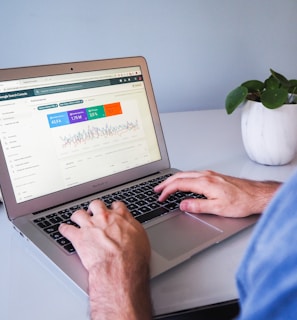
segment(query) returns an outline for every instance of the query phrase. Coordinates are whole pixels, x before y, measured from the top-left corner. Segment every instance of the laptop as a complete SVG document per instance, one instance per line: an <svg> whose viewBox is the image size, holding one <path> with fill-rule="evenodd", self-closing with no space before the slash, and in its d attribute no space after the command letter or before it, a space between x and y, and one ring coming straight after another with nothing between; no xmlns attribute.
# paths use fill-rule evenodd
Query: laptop
<svg viewBox="0 0 297 320"><path fill-rule="evenodd" d="M170 167L160 120L146 61L143 57L122 58L6 69L0 70L0 182L4 205L9 219L17 231L39 249L79 287L86 292L88 287L87 273L72 245L57 232L57 226L68 217L78 208L87 207L89 202L94 199L104 199L108 206L109 194L113 194L113 199L121 199L128 194L131 201L129 208L146 229L152 248L151 277L155 277L188 259L199 252L223 240L255 223L258 217L250 217L242 219L229 219L206 214L196 216L180 211L177 204L173 204L168 200L161 209L156 209L155 204L149 204L152 198L157 199L152 190L153 186L178 170ZM137 195L139 185L145 185L149 200ZM177 198L197 195L178 193ZM145 213L150 217L146 222Z"/></svg>

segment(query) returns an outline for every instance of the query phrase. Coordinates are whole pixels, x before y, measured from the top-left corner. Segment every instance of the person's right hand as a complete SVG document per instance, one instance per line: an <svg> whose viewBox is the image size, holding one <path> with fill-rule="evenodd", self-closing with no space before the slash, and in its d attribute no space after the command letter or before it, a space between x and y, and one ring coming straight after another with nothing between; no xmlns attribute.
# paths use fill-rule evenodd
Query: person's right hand
<svg viewBox="0 0 297 320"><path fill-rule="evenodd" d="M192 192L205 195L207 199L185 199L180 204L180 209L187 212L194 213L207 213L219 215L227 217L244 217L252 214L261 213L271 199L281 183L272 181L256 181L238 178L221 174L209 170L207 171L201 171L179 172L169 178L154 188L155 192L160 193L159 200L160 202L164 201L172 194L178 191L188 192Z"/></svg>

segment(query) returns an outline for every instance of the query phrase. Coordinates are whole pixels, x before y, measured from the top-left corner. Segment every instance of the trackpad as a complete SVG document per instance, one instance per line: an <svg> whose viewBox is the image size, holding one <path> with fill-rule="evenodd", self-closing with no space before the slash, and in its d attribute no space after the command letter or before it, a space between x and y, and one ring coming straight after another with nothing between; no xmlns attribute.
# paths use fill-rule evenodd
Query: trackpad
<svg viewBox="0 0 297 320"><path fill-rule="evenodd" d="M147 231L152 248L159 254L169 260L174 259L202 245L202 244L211 240L218 236L222 231L184 213L182 213L172 218L148 228Z"/></svg>

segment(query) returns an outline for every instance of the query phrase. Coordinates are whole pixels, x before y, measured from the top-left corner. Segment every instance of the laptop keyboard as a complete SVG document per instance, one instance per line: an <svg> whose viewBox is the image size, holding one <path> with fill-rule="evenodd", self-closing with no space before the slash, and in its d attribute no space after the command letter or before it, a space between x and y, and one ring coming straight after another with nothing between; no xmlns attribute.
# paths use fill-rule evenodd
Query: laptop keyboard
<svg viewBox="0 0 297 320"><path fill-rule="evenodd" d="M108 207L115 201L123 201L136 220L143 223L165 214L178 208L181 201L186 198L205 198L204 195L187 192L177 192L169 197L165 202L158 202L159 195L152 191L154 187L169 177L171 175L168 174L134 186L104 196L100 198L106 205ZM59 233L58 228L61 223L65 223L77 226L70 218L75 211L79 209L83 209L87 210L89 202L85 202L71 207L48 215L44 217L37 218L33 220L34 224L39 227L62 247L66 251L73 254L75 250L70 241L65 238Z"/></svg>

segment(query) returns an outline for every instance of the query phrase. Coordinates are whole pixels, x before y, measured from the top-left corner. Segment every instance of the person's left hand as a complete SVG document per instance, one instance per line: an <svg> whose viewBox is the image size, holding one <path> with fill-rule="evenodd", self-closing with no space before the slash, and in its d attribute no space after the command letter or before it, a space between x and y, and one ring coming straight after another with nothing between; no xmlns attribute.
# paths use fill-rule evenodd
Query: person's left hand
<svg viewBox="0 0 297 320"><path fill-rule="evenodd" d="M80 228L66 224L60 224L59 232L71 241L89 275L89 294L91 310L91 319L151 319L151 307L149 278L150 245L146 232L142 226L129 212L123 202L114 202L109 210L102 201L96 200L90 203L88 211L79 210L74 213L71 218Z"/></svg>

